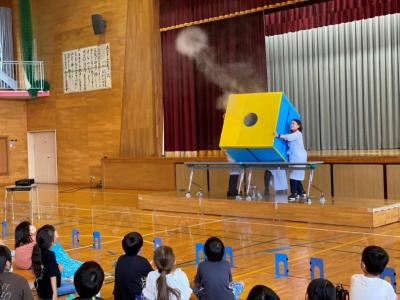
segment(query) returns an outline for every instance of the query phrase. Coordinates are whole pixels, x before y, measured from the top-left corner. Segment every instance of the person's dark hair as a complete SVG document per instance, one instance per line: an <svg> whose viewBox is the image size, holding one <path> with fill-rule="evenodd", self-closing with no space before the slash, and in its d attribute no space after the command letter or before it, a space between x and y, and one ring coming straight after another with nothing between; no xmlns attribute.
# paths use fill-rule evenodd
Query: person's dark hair
<svg viewBox="0 0 400 300"><path fill-rule="evenodd" d="M89 298L93 297L98 294L103 284L104 278L104 272L100 265L93 261L89 261L84 263L79 267L74 276L74 285L79 296L83 298Z"/></svg>
<svg viewBox="0 0 400 300"><path fill-rule="evenodd" d="M143 239L140 233L135 232L131 232L127 234L123 237L122 243L122 247L124 251L127 255L137 255L140 249L142 248L143 244Z"/></svg>
<svg viewBox="0 0 400 300"><path fill-rule="evenodd" d="M303 128L301 120L297 119L293 119L292 121L296 122L298 125L299 127L298 129L301 133L303 129Z"/></svg>
<svg viewBox="0 0 400 300"><path fill-rule="evenodd" d="M43 271L43 266L41 256L41 251L46 249L50 249L54 242L55 236L55 230L54 226L50 225L44 225L37 231L36 236L36 244L33 249L32 254L32 269L37 279L42 277Z"/></svg>
<svg viewBox="0 0 400 300"><path fill-rule="evenodd" d="M167 283L166 276L168 274L172 271L175 264L175 257L172 248L167 246L160 246L155 250L154 255L154 262L160 275L156 282L157 286L157 300L170 300L170 294L172 294L179 300L181 299L179 290L169 287Z"/></svg>
<svg viewBox="0 0 400 300"><path fill-rule="evenodd" d="M247 300L280 300L279 296L271 289L270 288L263 285L257 285L253 287L248 295Z"/></svg>
<svg viewBox="0 0 400 300"><path fill-rule="evenodd" d="M310 282L307 288L307 295L309 300L336 300L336 289L334 285L328 280L321 278L317 278L319 279L315 279Z"/></svg>
<svg viewBox="0 0 400 300"><path fill-rule="evenodd" d="M363 250L362 257L362 262L364 263L366 271L370 274L375 275L375 276L381 274L384 270L389 261L389 257L386 251L382 248L378 246L368 246Z"/></svg>
<svg viewBox="0 0 400 300"><path fill-rule="evenodd" d="M15 248L28 244L32 242L33 242L30 232L30 229L31 223L27 221L24 221L16 226L15 231Z"/></svg>
<svg viewBox="0 0 400 300"><path fill-rule="evenodd" d="M7 261L10 262L10 266L12 262L11 250L10 252L9 248L3 245L0 245L0 274L4 273L7 262ZM2 289L3 285L2 281L0 281L0 295L1 295L3 291Z"/></svg>
<svg viewBox="0 0 400 300"><path fill-rule="evenodd" d="M212 261L221 261L223 258L225 250L225 248L223 243L219 238L215 237L210 237L206 242L204 248L204 252L207 257L207 260Z"/></svg>
<svg viewBox="0 0 400 300"><path fill-rule="evenodd" d="M6 266L7 260L11 265L12 261L11 252L8 247L4 246L5 245L0 245L0 274L4 272Z"/></svg>

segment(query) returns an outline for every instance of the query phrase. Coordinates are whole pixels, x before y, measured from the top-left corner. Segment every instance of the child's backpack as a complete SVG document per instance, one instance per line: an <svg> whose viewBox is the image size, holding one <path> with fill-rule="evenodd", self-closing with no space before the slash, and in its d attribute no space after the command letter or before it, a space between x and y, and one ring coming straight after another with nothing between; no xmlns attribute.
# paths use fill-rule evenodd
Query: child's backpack
<svg viewBox="0 0 400 300"><path fill-rule="evenodd" d="M344 288L342 284L338 284L336 287L336 299L339 300L348 300L350 299L349 295L349 291L345 289Z"/></svg>

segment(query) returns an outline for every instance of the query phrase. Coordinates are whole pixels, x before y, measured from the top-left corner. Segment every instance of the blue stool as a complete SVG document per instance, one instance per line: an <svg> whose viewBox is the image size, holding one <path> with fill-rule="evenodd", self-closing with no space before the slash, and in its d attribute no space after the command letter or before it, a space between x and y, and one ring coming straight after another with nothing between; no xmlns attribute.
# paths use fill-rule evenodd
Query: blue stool
<svg viewBox="0 0 400 300"><path fill-rule="evenodd" d="M96 249L100 249L101 247L101 236L99 231L94 231L93 234L93 248ZM97 243L97 248L96 245L96 241Z"/></svg>
<svg viewBox="0 0 400 300"><path fill-rule="evenodd" d="M195 246L195 265L197 266L200 262L200 253L203 252L203 261L207 260L206 259L206 256L204 252L204 244L202 243L196 243Z"/></svg>
<svg viewBox="0 0 400 300"><path fill-rule="evenodd" d="M232 247L228 246L226 246L225 249L224 256L224 260L228 261L227 260L227 256L228 254L230 258L229 263L231 268L234 267L233 252L233 251Z"/></svg>
<svg viewBox="0 0 400 300"><path fill-rule="evenodd" d="M6 237L8 233L7 228L7 221L5 220L3 221L2 222L2 237Z"/></svg>
<svg viewBox="0 0 400 300"><path fill-rule="evenodd" d="M288 263L288 256L285 254L280 253L276 253L275 256L275 277L273 277L279 279L277 278L285 277L289 276ZM280 271L280 263L283 263L284 272L282 274Z"/></svg>
<svg viewBox="0 0 400 300"><path fill-rule="evenodd" d="M396 277L396 273L394 268L387 267L389 268L385 268L383 272L380 274L380 278L382 279L386 279L384 278L388 277L390 278L390 282L395 292L396 292L396 284L397 286Z"/></svg>
<svg viewBox="0 0 400 300"><path fill-rule="evenodd" d="M73 294L77 291L76 290L73 282L66 281L62 281L61 284L61 286L57 288L57 292L58 296Z"/></svg>
<svg viewBox="0 0 400 300"><path fill-rule="evenodd" d="M315 279L315 268L318 267L319 269L319 278L324 278L324 263L322 259L318 258L312 258L314 257L310 258L310 276L311 280Z"/></svg>
<svg viewBox="0 0 400 300"><path fill-rule="evenodd" d="M79 231L76 229L72 229L72 244L73 248L75 246L79 246Z"/></svg>
<svg viewBox="0 0 400 300"><path fill-rule="evenodd" d="M162 242L161 238L157 237L156 237L153 239L154 251L159 247L162 246Z"/></svg>

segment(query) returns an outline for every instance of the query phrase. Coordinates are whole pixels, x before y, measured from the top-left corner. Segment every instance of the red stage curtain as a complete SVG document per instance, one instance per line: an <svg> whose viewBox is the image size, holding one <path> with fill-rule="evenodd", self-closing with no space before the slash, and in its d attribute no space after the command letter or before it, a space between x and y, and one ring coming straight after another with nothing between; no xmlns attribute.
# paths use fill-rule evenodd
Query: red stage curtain
<svg viewBox="0 0 400 300"><path fill-rule="evenodd" d="M198 71L194 62L179 54L175 49L175 40L180 30L170 30L162 33L163 85L165 139L165 151L170 153L180 151L178 155L184 152L194 155L204 150L217 150L223 122L222 118L223 112L216 109L216 99L223 94L221 89L213 83L208 82L202 73ZM235 18L206 24L199 26L208 33L210 45L215 49L217 63L221 64L241 62L249 62L253 64L258 75L266 88L266 70L263 13L257 13Z"/></svg>
<svg viewBox="0 0 400 300"><path fill-rule="evenodd" d="M161 0L160 7L160 28L172 26L176 25L220 16L251 9L283 2L287 2L287 0Z"/></svg>
<svg viewBox="0 0 400 300"><path fill-rule="evenodd" d="M329 0L327 1L318 1L314 3L306 3L302 5L294 7L289 7L285 9L265 14L265 31L266 35L274 35L319 27L328 25L337 24L384 15L400 12L400 0Z"/></svg>

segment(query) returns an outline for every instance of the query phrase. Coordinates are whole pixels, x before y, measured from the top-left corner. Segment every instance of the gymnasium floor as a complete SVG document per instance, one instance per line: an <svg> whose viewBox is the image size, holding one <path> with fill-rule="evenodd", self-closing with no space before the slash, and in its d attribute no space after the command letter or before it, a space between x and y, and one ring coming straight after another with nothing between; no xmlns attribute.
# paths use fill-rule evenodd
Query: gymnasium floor
<svg viewBox="0 0 400 300"><path fill-rule="evenodd" d="M113 264L121 253L121 239L127 232L138 231L144 236L145 243L142 255L151 260L153 250L152 237L160 237L165 245L170 245L174 249L178 266L186 272L190 281L194 277L196 269L194 262L194 245L198 242L205 242L206 238L214 235L221 238L225 244L234 247L234 264L233 273L234 279L245 282L245 290L240 299L245 299L252 285L263 284L271 287L280 295L281 299L304 299L305 292L309 279L309 257L321 257L325 263L325 277L335 283L343 283L348 289L351 275L360 271L360 254L365 246L375 244L382 246L389 252L390 258L389 266L400 269L400 227L398 223L373 230L352 227L319 225L291 222L265 221L254 219L249 219L151 211L142 211L137 208L137 191L105 190L48 185L40 185L39 190L39 199L40 219L38 219L36 202L34 202L34 224L38 227L47 223L55 225L60 237L60 242L72 257L83 261L88 260L98 261L109 275L101 292L102 297L112 300L113 278ZM30 218L30 207L26 194L20 193L15 195L15 218L8 230L12 233L4 240L10 248L14 248L13 232L15 227L19 222ZM277 252L287 253L289 258L289 277L274 280L274 254ZM91 248L93 230L100 231L102 236L102 247L99 251ZM80 232L80 246L74 249L71 244L71 228L78 228ZM12 216L9 207L8 217Z"/></svg>

